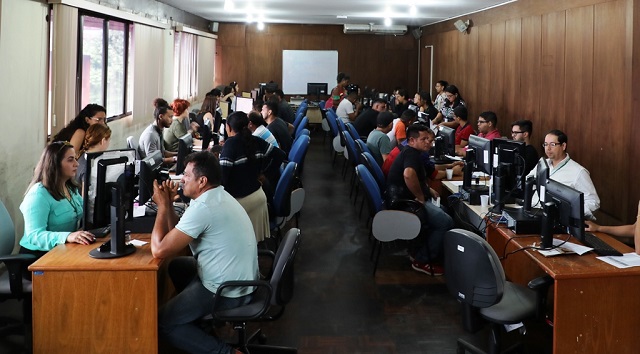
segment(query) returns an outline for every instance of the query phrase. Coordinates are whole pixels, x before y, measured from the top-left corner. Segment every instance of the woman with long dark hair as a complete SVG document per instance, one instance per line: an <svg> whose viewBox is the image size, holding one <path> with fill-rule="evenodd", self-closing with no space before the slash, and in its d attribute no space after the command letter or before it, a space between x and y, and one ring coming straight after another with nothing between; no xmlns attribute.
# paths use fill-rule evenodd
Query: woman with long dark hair
<svg viewBox="0 0 640 354"><path fill-rule="evenodd" d="M97 104L89 104L83 108L78 115L53 137L52 142L67 141L74 147L75 151L79 154L83 143L86 131L90 125L97 124L101 124L106 125L106 110L104 107Z"/></svg>
<svg viewBox="0 0 640 354"><path fill-rule="evenodd" d="M285 153L262 139L253 135L248 127L249 120L246 113L239 111L230 115L227 119L226 131L229 137L225 142L220 157L220 164L222 168L222 184L227 192L237 199L247 212L252 222L257 241L261 241L268 237L270 229L267 202L267 194L272 195L270 186L278 182L280 165L285 157Z"/></svg>
<svg viewBox="0 0 640 354"><path fill-rule="evenodd" d="M27 254L32 254L39 258L58 244L70 243L89 244L95 240L94 235L86 231L78 231L83 212L83 200L79 192L79 188L74 179L78 165L75 157L76 153L72 145L67 141L51 143L45 148L35 169L33 178L28 188L20 207L24 220L24 234L20 241L20 253ZM23 275L30 280L31 274L25 267Z"/></svg>
<svg viewBox="0 0 640 354"><path fill-rule="evenodd" d="M440 111L436 117L433 121L434 124L440 124L451 128L456 129L458 125L454 118L454 114L453 110L457 107L461 105L466 105L465 102L459 92L458 88L454 85L448 85L444 91L446 96L446 100L443 106Z"/></svg>

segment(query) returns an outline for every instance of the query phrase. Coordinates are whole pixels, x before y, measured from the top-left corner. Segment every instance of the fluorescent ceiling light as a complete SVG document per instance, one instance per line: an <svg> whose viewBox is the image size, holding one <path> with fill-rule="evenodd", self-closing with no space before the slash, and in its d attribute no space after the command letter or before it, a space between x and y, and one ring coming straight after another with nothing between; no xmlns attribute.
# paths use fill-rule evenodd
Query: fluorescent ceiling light
<svg viewBox="0 0 640 354"><path fill-rule="evenodd" d="M233 0L225 0L224 6L224 10L226 11L230 11L234 9L235 8L235 4L234 4Z"/></svg>
<svg viewBox="0 0 640 354"><path fill-rule="evenodd" d="M388 27L389 25L390 27L392 23L391 18L387 17L384 20L384 25Z"/></svg>
<svg viewBox="0 0 640 354"><path fill-rule="evenodd" d="M409 9L409 12L412 17L415 17L417 14L417 7L415 5L411 5Z"/></svg>

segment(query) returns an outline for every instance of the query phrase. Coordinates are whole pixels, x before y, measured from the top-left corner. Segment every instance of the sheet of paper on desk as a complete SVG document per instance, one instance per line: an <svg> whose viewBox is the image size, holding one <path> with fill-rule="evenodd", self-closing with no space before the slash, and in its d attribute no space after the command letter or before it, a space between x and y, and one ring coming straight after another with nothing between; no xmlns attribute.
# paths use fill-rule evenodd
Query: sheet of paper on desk
<svg viewBox="0 0 640 354"><path fill-rule="evenodd" d="M445 157L446 157L453 160L457 161L461 161L463 160L462 157L457 156L445 155Z"/></svg>
<svg viewBox="0 0 640 354"><path fill-rule="evenodd" d="M142 246L148 243L148 242L143 241L135 239L132 240L128 243L138 247Z"/></svg>
<svg viewBox="0 0 640 354"><path fill-rule="evenodd" d="M564 242L564 240L557 239L553 238L553 246L559 246L558 248L554 248L549 250L537 250L546 257L547 257L565 254L574 254L583 255L593 249L591 248L573 243L569 242Z"/></svg>
<svg viewBox="0 0 640 354"><path fill-rule="evenodd" d="M491 177L487 174L483 172L479 171L475 171L472 173L472 177L475 178L488 178Z"/></svg>
<svg viewBox="0 0 640 354"><path fill-rule="evenodd" d="M458 187L463 185L463 181L449 181L449 183L454 184L452 185L458 186Z"/></svg>
<svg viewBox="0 0 640 354"><path fill-rule="evenodd" d="M640 266L640 256L634 252L626 253L621 256L607 256L595 257L604 262L614 266L618 268L626 268Z"/></svg>
<svg viewBox="0 0 640 354"><path fill-rule="evenodd" d="M142 206L134 206L133 217L141 217L145 216L146 210L146 206L144 205L140 205Z"/></svg>

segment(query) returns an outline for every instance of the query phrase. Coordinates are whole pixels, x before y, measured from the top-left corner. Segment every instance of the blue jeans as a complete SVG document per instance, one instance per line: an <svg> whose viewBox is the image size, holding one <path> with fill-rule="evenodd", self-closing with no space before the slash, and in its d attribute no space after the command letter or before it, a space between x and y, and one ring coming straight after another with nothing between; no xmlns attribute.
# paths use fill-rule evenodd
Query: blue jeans
<svg viewBox="0 0 640 354"><path fill-rule="evenodd" d="M442 252L445 233L454 227L453 219L443 210L435 205L431 201L427 201L424 203L427 219L427 225L423 225L426 229L426 239L424 243L418 250L415 256L415 260L420 263L427 263L438 258Z"/></svg>
<svg viewBox="0 0 640 354"><path fill-rule="evenodd" d="M195 321L212 312L215 294L205 288L197 275L197 267L196 260L192 257L178 257L172 261L169 267L169 273L179 293L159 309L159 333L175 347L190 353L213 353L226 354L234 352L224 341L208 334L195 324ZM237 298L222 297L222 307L226 309L241 306L251 301L251 294ZM185 279L191 279L184 287Z"/></svg>

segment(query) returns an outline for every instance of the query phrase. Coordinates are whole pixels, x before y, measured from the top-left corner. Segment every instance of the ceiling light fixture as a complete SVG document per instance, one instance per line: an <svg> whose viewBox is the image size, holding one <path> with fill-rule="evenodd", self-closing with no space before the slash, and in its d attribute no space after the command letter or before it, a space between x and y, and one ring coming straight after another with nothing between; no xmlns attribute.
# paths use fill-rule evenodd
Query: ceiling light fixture
<svg viewBox="0 0 640 354"><path fill-rule="evenodd" d="M392 25L392 21L391 18L387 17L384 20L384 25L388 27Z"/></svg>
<svg viewBox="0 0 640 354"><path fill-rule="evenodd" d="M227 11L229 11L234 10L235 6L233 0L225 0L224 6L224 10Z"/></svg>
<svg viewBox="0 0 640 354"><path fill-rule="evenodd" d="M411 5L409 9L409 12L412 17L415 17L417 14L417 7L415 5Z"/></svg>

